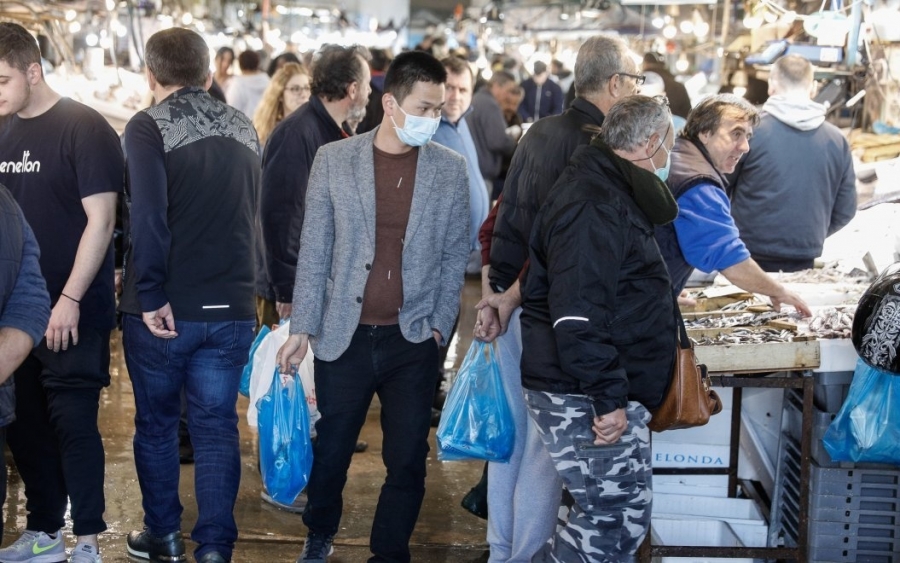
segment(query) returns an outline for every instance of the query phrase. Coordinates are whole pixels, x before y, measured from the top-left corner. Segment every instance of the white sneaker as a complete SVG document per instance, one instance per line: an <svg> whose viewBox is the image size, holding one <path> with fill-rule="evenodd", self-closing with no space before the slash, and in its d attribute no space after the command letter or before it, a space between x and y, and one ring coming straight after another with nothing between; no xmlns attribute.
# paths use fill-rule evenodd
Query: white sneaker
<svg viewBox="0 0 900 563"><path fill-rule="evenodd" d="M6 548L0 550L0 563L65 563L67 559L65 548L65 542L61 530L57 532L55 538L43 532L25 530L22 535L12 544Z"/></svg>

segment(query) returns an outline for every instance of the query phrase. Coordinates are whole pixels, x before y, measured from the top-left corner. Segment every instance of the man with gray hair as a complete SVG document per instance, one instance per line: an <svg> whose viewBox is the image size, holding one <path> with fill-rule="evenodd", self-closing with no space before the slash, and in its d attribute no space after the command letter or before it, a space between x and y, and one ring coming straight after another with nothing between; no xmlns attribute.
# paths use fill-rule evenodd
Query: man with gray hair
<svg viewBox="0 0 900 563"><path fill-rule="evenodd" d="M587 144L598 131L611 107L621 98L635 94L643 80L627 46L618 38L598 36L586 41L579 49L575 66L577 98L563 115L549 117L536 122L523 137L514 155L501 197L479 234L483 249L489 246L489 262L483 262L482 275L483 300L477 305L479 313L474 336L488 343L498 337L498 359L516 425L516 443L509 463L490 463L488 473L488 538L491 562L527 562L548 539L556 526L556 510L560 503L562 483L530 419L522 399L520 365L522 346L519 328L520 297L519 280L528 259L528 246L536 213L552 194L552 188L578 146Z"/></svg>
<svg viewBox="0 0 900 563"><path fill-rule="evenodd" d="M727 184L725 175L733 172L742 156L749 151L749 141L759 120L758 111L744 99L732 94L719 94L705 99L692 109L682 133L675 142L671 155L671 171L666 181L679 206L678 218L670 224L657 228L656 236L672 280L672 289L678 296L695 267L705 272L719 271L733 284L746 291L768 296L776 310L783 304L792 305L806 317L812 313L801 298L767 275L751 257L730 214L730 203L725 191Z"/></svg>
<svg viewBox="0 0 900 563"><path fill-rule="evenodd" d="M669 382L675 351L675 314L668 273L653 236L653 228L676 219L677 205L663 182L674 137L671 114L664 97L631 96L615 104L608 113L600 135L588 145L578 148L536 219L529 252L530 268L522 292L522 384L529 413L564 485L574 500L565 525L534 555L534 562L631 561L650 527L651 485L650 410L660 405Z"/></svg>
<svg viewBox="0 0 900 563"><path fill-rule="evenodd" d="M799 55L787 55L774 62L769 80L769 97L750 144L750 151L738 167L729 186L733 218L752 257L766 272L795 271L813 267L813 260L821 255L825 238L837 232L854 217L856 209L855 175L849 144L837 127L825 121L827 107L810 99L815 92L812 64Z"/></svg>

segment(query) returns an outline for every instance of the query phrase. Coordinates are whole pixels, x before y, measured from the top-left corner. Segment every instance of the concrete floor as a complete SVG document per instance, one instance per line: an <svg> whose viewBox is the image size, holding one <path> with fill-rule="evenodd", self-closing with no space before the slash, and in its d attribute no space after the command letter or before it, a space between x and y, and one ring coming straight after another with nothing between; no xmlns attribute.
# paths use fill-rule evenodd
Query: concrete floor
<svg viewBox="0 0 900 563"><path fill-rule="evenodd" d="M112 384L102 393L99 418L106 454L106 519L109 529L101 537L101 552L106 563L130 561L125 554L125 537L129 531L142 528L141 496L134 466L132 448L134 403L131 385L125 368L119 335L114 333L111 366ZM478 462L440 462L435 458L433 432L429 457L425 502L411 541L413 562L441 562L472 563L486 560L485 523L459 507L460 500L481 476L482 464ZM238 402L243 472L235 513L240 535L233 558L236 563L294 562L300 552L306 531L299 516L275 509L260 500L261 485L256 462L257 438L247 427L245 416L248 400L241 395ZM353 563L366 561L369 555L368 544L371 521L385 472L381 459L381 434L378 421L379 409L376 398L360 437L370 445L366 452L355 454L344 495L345 503L341 529L336 538L332 563ZM469 346L474 319L474 306L480 295L479 283L468 279L464 294L459 337L452 342L447 364L455 370ZM25 505L24 488L15 470L11 468L7 503L3 546L15 541L25 524ZM182 466L180 493L184 510L182 527L187 539L197 514L193 492L193 465ZM75 546L71 533L71 520L67 519L67 542L69 549ZM189 554L194 547L189 541Z"/></svg>

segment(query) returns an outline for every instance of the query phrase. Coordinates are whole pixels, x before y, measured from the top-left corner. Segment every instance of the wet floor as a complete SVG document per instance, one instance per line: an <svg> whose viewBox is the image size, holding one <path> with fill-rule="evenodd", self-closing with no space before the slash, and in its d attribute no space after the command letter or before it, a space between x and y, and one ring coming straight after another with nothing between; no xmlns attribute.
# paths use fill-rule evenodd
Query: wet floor
<svg viewBox="0 0 900 563"><path fill-rule="evenodd" d="M114 334L111 366L112 384L102 393L99 418L106 454L106 519L109 529L101 537L101 550L105 563L130 561L125 554L125 537L129 531L142 528L141 496L134 466L132 447L134 402L118 336ZM486 560L485 523L459 507L460 500L481 477L482 465L477 462L440 462L435 458L433 432L429 457L425 501L411 542L413 562L447 562L466 563ZM233 558L236 563L262 563L293 562L299 554L306 531L299 516L279 510L260 500L261 486L256 464L257 438L246 425L247 398L239 397L242 464L242 478L235 513L240 535ZM376 398L360 437L369 444L367 451L355 454L344 493L344 512L331 563L354 563L366 561L370 554L367 547L372 518L385 471L381 459L381 434L378 421L379 409ZM474 306L481 292L477 280L468 280L464 291L460 335L451 345L446 364L456 370L469 346L474 319ZM25 525L25 505L24 488L15 471L11 467L3 541L4 546L15 540ZM180 492L184 511L182 528L187 539L196 516L196 506L193 494L193 466L182 465ZM66 536L69 549L75 546L71 533L71 520L67 518Z"/></svg>

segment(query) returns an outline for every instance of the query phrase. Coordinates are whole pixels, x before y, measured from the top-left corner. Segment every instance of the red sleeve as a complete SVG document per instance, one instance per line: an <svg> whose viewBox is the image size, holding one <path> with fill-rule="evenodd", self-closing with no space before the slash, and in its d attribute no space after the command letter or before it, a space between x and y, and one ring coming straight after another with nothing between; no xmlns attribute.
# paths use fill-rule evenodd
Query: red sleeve
<svg viewBox="0 0 900 563"><path fill-rule="evenodd" d="M502 192L495 204L491 209L487 217L479 230L478 239L481 245L482 266L486 266L490 264L490 255L492 236L500 203L503 197Z"/></svg>

